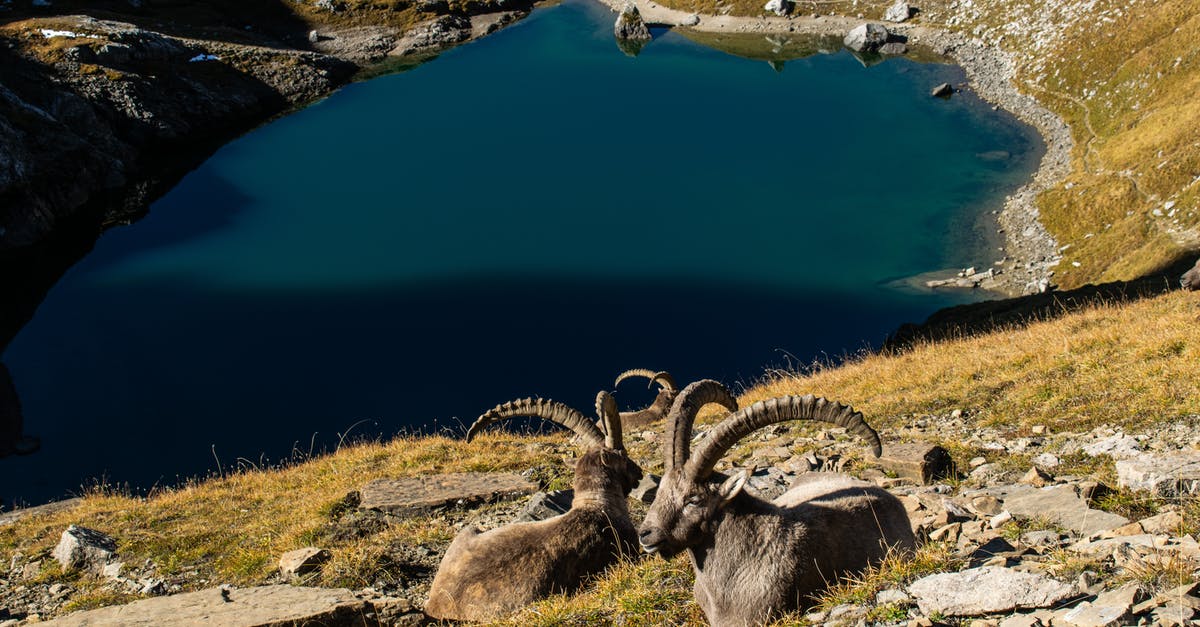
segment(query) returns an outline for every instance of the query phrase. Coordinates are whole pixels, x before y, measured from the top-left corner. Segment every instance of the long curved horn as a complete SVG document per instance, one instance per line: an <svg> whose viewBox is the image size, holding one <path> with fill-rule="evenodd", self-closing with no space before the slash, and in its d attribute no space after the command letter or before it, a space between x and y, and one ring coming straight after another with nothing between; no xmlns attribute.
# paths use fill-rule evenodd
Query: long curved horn
<svg viewBox="0 0 1200 627"><path fill-rule="evenodd" d="M681 391L675 399L668 414L665 433L667 439L664 445L665 469L682 468L688 460L693 423L700 409L709 403L718 403L732 411L737 410L737 401L725 386L716 381L707 379L691 383Z"/></svg>
<svg viewBox="0 0 1200 627"><path fill-rule="evenodd" d="M622 425L617 403L613 395L605 391L600 391L597 395L595 403L597 414L600 418L600 427L605 436L605 447L616 450L623 450L623 440Z"/></svg>
<svg viewBox="0 0 1200 627"><path fill-rule="evenodd" d="M525 398L500 404L482 415L470 426L466 438L469 443L482 429L496 421L516 417L536 417L556 423L570 429L579 436L590 446L604 446L606 436L590 421L582 413L559 402L540 398Z"/></svg>
<svg viewBox="0 0 1200 627"><path fill-rule="evenodd" d="M785 396L761 401L728 416L710 432L686 467L686 472L695 479L706 478L726 452L742 438L762 427L775 423L793 420L814 420L832 423L846 428L851 433L865 438L877 458L882 452L881 442L877 433L864 419L861 413L846 405L810 395L802 396Z"/></svg>
<svg viewBox="0 0 1200 627"><path fill-rule="evenodd" d="M649 379L653 382L654 379L658 373L655 371L648 369L631 369L625 371L618 375L614 384L614 387L619 386L621 382L627 379L637 377Z"/></svg>
<svg viewBox="0 0 1200 627"><path fill-rule="evenodd" d="M660 387L670 392L674 392L678 390L674 379L667 371L659 371L652 376L651 383L659 383Z"/></svg>

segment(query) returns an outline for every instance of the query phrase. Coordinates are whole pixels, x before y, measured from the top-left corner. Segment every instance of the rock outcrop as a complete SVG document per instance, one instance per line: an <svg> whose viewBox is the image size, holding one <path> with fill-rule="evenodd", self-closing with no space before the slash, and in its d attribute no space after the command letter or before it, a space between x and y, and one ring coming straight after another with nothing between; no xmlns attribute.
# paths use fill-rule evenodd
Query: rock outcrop
<svg viewBox="0 0 1200 627"><path fill-rule="evenodd" d="M352 64L319 54L222 42L189 40L157 33L126 23L75 15L18 22L0 29L0 75L0 159L0 250L32 244L49 234L62 220L100 192L130 183L164 161L180 160L201 145L208 151L215 137L227 137L287 108L316 98L348 79L355 69ZM207 62L189 62L196 58L213 59Z"/></svg>
<svg viewBox="0 0 1200 627"><path fill-rule="evenodd" d="M619 40L648 41L652 36L637 7L632 3L625 3L614 24L614 36Z"/></svg>

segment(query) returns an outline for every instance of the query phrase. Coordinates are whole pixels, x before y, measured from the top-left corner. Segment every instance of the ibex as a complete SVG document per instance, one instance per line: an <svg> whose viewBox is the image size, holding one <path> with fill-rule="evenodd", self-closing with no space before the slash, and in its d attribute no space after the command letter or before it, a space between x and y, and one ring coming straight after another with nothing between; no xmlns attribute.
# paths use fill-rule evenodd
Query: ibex
<svg viewBox="0 0 1200 627"><path fill-rule="evenodd" d="M711 429L693 456L689 452L693 421L700 405L713 399L730 400L730 393L716 381L706 380L691 384L678 395L667 418L664 473L656 496L638 533L643 550L669 558L687 549L695 572L694 596L711 624L722 626L760 625L783 613L808 606L819 591L840 576L858 571L883 559L890 548L913 549L916 544L905 509L897 499L879 487L836 473L811 473L771 503L743 491L753 469L746 469L727 478L712 472L719 459L742 438L765 425L791 420L818 420L837 424L866 439L877 457L882 450L878 434L850 407L811 396L789 396L762 401L732 413Z"/></svg>
<svg viewBox="0 0 1200 627"><path fill-rule="evenodd" d="M661 419L665 417L678 391L674 379L668 372L643 369L632 369L619 374L613 387L619 386L622 381L635 377L643 377L650 380L650 386L657 382L660 387L658 394L651 405L641 410L632 412L621 412L621 421L624 427L641 427Z"/></svg>
<svg viewBox="0 0 1200 627"><path fill-rule="evenodd" d="M628 511L627 496L643 476L640 468L625 454L616 402L610 394L601 392L595 401L604 432L580 412L556 401L529 398L501 404L479 417L468 431L467 440L473 439L484 427L498 420L523 416L537 417L567 427L578 435L587 451L576 462L573 505L567 513L547 520L512 524L482 533L472 526L459 533L449 547L436 574L425 611L435 619L485 621L507 613L552 594L576 591L588 578L598 574L622 557L637 555L636 532Z"/></svg>

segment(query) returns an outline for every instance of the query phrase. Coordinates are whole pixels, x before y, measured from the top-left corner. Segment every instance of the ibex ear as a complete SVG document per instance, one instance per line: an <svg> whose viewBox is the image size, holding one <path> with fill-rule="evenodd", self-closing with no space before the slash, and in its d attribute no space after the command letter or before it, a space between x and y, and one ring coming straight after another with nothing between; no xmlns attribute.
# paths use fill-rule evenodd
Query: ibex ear
<svg viewBox="0 0 1200 627"><path fill-rule="evenodd" d="M722 508L726 505L741 492L754 471L754 467L749 467L735 474L724 481L718 490L718 497L720 500L718 507Z"/></svg>

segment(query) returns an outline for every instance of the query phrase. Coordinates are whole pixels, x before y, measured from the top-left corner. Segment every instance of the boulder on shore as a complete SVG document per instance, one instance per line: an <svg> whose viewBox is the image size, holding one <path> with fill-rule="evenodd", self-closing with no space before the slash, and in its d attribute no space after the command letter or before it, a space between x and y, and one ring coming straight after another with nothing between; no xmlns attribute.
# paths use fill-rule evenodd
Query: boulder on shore
<svg viewBox="0 0 1200 627"><path fill-rule="evenodd" d="M623 7L614 24L614 34L616 38L623 40L651 40L651 33L642 18L636 5L629 1Z"/></svg>
<svg viewBox="0 0 1200 627"><path fill-rule="evenodd" d="M890 34L883 25L871 23L865 23L854 28L844 37L843 44L848 48L856 52L875 52L887 42Z"/></svg>

